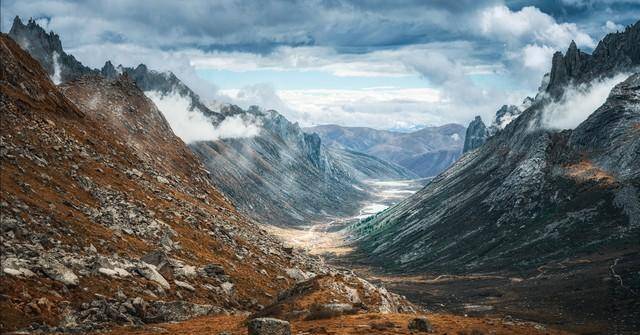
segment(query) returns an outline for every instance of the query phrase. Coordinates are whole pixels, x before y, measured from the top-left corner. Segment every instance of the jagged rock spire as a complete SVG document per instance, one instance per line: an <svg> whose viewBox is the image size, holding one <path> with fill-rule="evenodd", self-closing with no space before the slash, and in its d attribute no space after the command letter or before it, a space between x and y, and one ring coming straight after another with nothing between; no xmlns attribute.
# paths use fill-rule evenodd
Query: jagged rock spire
<svg viewBox="0 0 640 335"><path fill-rule="evenodd" d="M473 150L481 146L486 140L488 136L488 131L485 125L480 116L476 116L474 120L470 123L466 131L465 141L463 149L463 153Z"/></svg>

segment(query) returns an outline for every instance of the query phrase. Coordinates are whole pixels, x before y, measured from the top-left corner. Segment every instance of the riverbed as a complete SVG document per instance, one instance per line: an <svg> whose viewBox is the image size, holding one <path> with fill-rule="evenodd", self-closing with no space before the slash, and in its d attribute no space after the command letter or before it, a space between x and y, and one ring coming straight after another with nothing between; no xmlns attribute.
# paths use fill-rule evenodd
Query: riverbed
<svg viewBox="0 0 640 335"><path fill-rule="evenodd" d="M318 255L331 254L338 256L346 254L352 250L350 245L345 241L348 233L346 229L350 224L368 217L384 210L405 199L423 187L430 179L404 179L402 180L367 180L363 182L371 195L367 201L360 204L359 212L355 216L343 217L327 217L323 220L303 227L287 228L269 226L265 228L278 236L293 247L305 249L309 253Z"/></svg>

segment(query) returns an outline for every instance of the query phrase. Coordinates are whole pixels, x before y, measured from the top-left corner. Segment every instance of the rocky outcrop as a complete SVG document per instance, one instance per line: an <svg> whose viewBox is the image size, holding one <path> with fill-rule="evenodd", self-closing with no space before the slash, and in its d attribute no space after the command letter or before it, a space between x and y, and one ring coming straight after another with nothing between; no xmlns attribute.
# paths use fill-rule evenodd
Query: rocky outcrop
<svg viewBox="0 0 640 335"><path fill-rule="evenodd" d="M291 335L291 328L289 322L272 318L258 318L248 321L248 335Z"/></svg>
<svg viewBox="0 0 640 335"><path fill-rule="evenodd" d="M468 125L466 132L464 145L463 149L463 153L473 150L481 146L485 142L489 135L489 133L485 125L480 116L476 116L474 120Z"/></svg>
<svg viewBox="0 0 640 335"><path fill-rule="evenodd" d="M84 75L97 73L98 72L83 65L72 56L64 52L59 36L52 32L47 34L33 19L29 19L26 26L17 15L9 32L9 36L18 43L21 47L29 52L33 57L39 61L42 66L56 84L72 80Z"/></svg>
<svg viewBox="0 0 640 335"><path fill-rule="evenodd" d="M640 65L640 21L627 27L624 31L609 34L599 42L591 55L583 52L578 49L573 40L564 56L561 52L556 52L553 56L549 80L546 90L552 97L556 98L562 95L565 86L569 84L578 84L585 83L602 76L610 76L622 71L632 71Z"/></svg>

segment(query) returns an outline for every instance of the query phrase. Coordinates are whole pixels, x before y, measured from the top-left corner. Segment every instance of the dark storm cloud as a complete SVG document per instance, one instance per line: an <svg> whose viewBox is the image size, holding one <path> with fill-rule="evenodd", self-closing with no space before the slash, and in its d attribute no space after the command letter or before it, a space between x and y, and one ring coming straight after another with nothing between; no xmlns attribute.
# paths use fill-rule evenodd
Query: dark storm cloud
<svg viewBox="0 0 640 335"><path fill-rule="evenodd" d="M266 54L279 46L317 45L334 47L341 52L368 52L373 50L440 41L463 40L481 40L473 23L474 16L484 8L503 3L497 0L425 1L403 0L389 1L326 0L298 1L177 1L173 0L139 1L112 0L108 1L40 1L25 1L5 0L2 4L3 31L7 31L13 15L54 18L49 26L60 33L70 47L91 43L108 42L122 43L127 42L148 47L171 48L197 47L203 50L235 50ZM512 10L519 10L526 6L535 6L562 22L577 22L595 32L605 23L604 16L618 24L627 24L640 14L639 3L630 1L536 0L532 1L516 0L505 3Z"/></svg>
<svg viewBox="0 0 640 335"><path fill-rule="evenodd" d="M429 88L438 91L442 102L415 108L408 120L427 108L443 120L459 122L470 119L476 114L490 116L500 104L517 102L525 94L534 94L544 73L549 70L552 53L558 50L564 51L573 39L582 50L590 51L606 33L622 29L640 18L640 0L393 0L272 0L268 1L206 0L177 1L173 0L138 1L122 0L96 1L53 0L2 0L2 31L8 31L14 16L33 17L48 30L53 30L61 36L63 46L89 66L100 66L108 59L130 66L145 63L155 69L173 71L202 95L215 91L205 85L196 73L198 69L228 70L237 72L267 69L277 71L324 72L338 77L409 76L424 78ZM398 100L384 105L394 111L407 107ZM346 120L353 116L346 111L335 113ZM359 112L376 109L370 105L362 105Z"/></svg>

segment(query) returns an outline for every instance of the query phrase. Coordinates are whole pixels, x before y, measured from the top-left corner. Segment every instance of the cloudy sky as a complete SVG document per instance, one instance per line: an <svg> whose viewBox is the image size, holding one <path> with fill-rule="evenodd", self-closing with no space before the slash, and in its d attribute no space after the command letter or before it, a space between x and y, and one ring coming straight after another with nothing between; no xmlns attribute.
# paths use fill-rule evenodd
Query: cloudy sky
<svg viewBox="0 0 640 335"><path fill-rule="evenodd" d="M590 53L606 33L622 29L640 18L640 0L577 0L501 1L497 0L369 1L330 0L286 1L194 1L142 1L2 0L1 31L7 32L15 15L36 19L44 28L58 33L66 50L88 66L101 67L107 59L128 66L144 63L155 69L173 71L199 94L208 99L277 109L290 119L308 125L333 123L352 126L369 126L382 129L401 129L454 122L466 124L475 114L487 119L504 103L518 103L526 96L535 94L543 74L548 71L553 51L565 51L572 39L582 49Z"/></svg>

